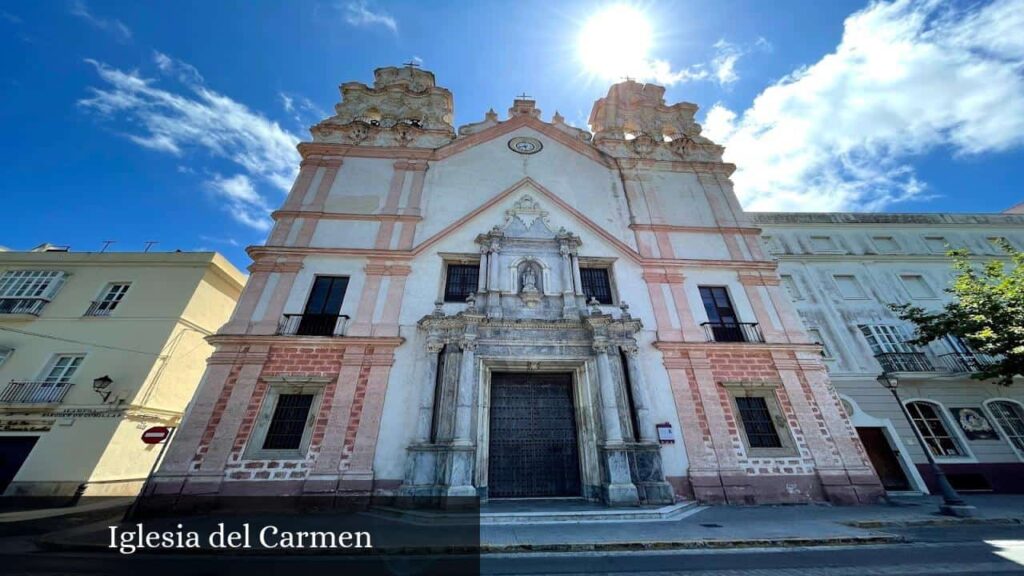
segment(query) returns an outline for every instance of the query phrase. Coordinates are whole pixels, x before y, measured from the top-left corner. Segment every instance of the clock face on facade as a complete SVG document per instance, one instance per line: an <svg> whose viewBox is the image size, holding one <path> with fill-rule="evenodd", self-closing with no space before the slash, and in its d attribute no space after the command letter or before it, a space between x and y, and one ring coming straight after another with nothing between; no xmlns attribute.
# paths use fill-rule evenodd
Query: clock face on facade
<svg viewBox="0 0 1024 576"><path fill-rule="evenodd" d="M511 150L521 154L533 154L540 151L543 147L541 142L535 138L525 137L516 137L509 140L508 145Z"/></svg>

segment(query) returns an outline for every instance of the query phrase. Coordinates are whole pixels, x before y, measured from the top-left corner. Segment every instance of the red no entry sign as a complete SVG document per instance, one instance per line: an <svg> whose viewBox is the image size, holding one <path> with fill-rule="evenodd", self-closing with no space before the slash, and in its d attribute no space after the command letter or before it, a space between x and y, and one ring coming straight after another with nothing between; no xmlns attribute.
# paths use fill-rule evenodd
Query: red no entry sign
<svg viewBox="0 0 1024 576"><path fill-rule="evenodd" d="M142 437L142 441L147 444L159 444L168 438L171 432L170 428L162 426L158 426L156 427L152 427L144 431Z"/></svg>

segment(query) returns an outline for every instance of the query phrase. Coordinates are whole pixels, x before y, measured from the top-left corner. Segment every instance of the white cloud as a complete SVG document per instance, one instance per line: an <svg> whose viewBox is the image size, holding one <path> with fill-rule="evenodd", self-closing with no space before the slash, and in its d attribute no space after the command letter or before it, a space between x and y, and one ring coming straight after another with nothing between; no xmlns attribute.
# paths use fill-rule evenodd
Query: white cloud
<svg viewBox="0 0 1024 576"><path fill-rule="evenodd" d="M272 209L264 198L257 192L250 179L245 174L238 174L227 178L217 175L207 183L215 194L226 202L229 210L236 220L246 225L261 231L268 231L273 224L266 216Z"/></svg>
<svg viewBox="0 0 1024 576"><path fill-rule="evenodd" d="M159 87L157 80L145 78L137 71L123 71L94 60L87 60L95 69L105 86L90 88L91 97L79 100L79 106L123 126L127 137L138 145L180 157L197 150L216 157L228 159L239 167L241 173L231 177L214 176L208 185L226 202L226 208L239 222L261 230L269 228L268 213L279 200L268 201L258 190L265 186L285 193L293 183L300 157L295 148L300 138L244 105L205 86L196 68L157 52L154 56L155 64L165 76L181 84L170 88Z"/></svg>
<svg viewBox="0 0 1024 576"><path fill-rule="evenodd" d="M649 81L668 86L685 82L707 80L714 81L723 86L730 85L740 79L735 66L741 58L755 50L769 51L771 47L765 39L759 38L755 43L749 46L733 44L723 39L718 40L714 45L715 54L709 62L697 64L675 71L669 61L658 59L647 59L639 63L631 74L639 81Z"/></svg>
<svg viewBox="0 0 1024 576"><path fill-rule="evenodd" d="M396 20L383 10L373 11L366 0L355 0L345 4L344 9L346 22L354 26L369 26L382 25L397 34L398 28Z"/></svg>
<svg viewBox="0 0 1024 576"><path fill-rule="evenodd" d="M84 0L71 0L69 7L69 13L85 21L94 27L110 34L118 41L123 43L132 40L132 32L130 28L118 19L98 17L90 12Z"/></svg>
<svg viewBox="0 0 1024 576"><path fill-rule="evenodd" d="M910 162L915 156L946 146L956 155L973 155L1010 149L1024 144L1024 20L1024 0L1002 0L959 7L936 0L899 0L892 2L876 2L847 18L842 40L834 52L778 81L756 97L750 108L739 114L718 104L707 113L705 135L727 146L726 160L737 163L736 190L746 208L756 210L878 210L905 199L922 198L926 188L918 179Z"/></svg>
<svg viewBox="0 0 1024 576"><path fill-rule="evenodd" d="M296 123L301 126L307 127L312 123L316 123L330 115L306 97L285 92L279 92L278 96L281 101L282 109L293 118Z"/></svg>

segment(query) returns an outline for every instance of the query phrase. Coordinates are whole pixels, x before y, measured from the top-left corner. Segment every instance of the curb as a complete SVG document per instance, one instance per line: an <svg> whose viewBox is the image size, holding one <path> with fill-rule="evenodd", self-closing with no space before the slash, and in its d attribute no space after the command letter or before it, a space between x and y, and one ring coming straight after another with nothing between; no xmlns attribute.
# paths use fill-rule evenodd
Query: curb
<svg viewBox="0 0 1024 576"><path fill-rule="evenodd" d="M870 520L841 522L841 524L853 527L866 529L899 527L903 528L912 527L918 527L968 525L1017 525L1024 524L1024 518L1014 517L998 517L996 518L943 518L912 520Z"/></svg>
<svg viewBox="0 0 1024 576"><path fill-rule="evenodd" d="M696 540L649 542L620 542L585 544L539 544L481 545L481 554L504 553L557 552L642 551L700 549L761 548L809 547L892 544L907 541L903 536L886 534L867 536L854 536L827 538L777 538L730 540Z"/></svg>

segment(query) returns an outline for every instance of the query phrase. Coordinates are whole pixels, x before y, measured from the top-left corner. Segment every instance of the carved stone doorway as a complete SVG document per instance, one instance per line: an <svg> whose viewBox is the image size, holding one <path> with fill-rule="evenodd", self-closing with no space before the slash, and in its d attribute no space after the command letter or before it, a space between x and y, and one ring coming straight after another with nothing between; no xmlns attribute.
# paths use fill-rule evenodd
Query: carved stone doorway
<svg viewBox="0 0 1024 576"><path fill-rule="evenodd" d="M528 373L494 372L491 377L488 474L490 498L542 498L582 496L573 386L573 375L569 373Z"/></svg>

